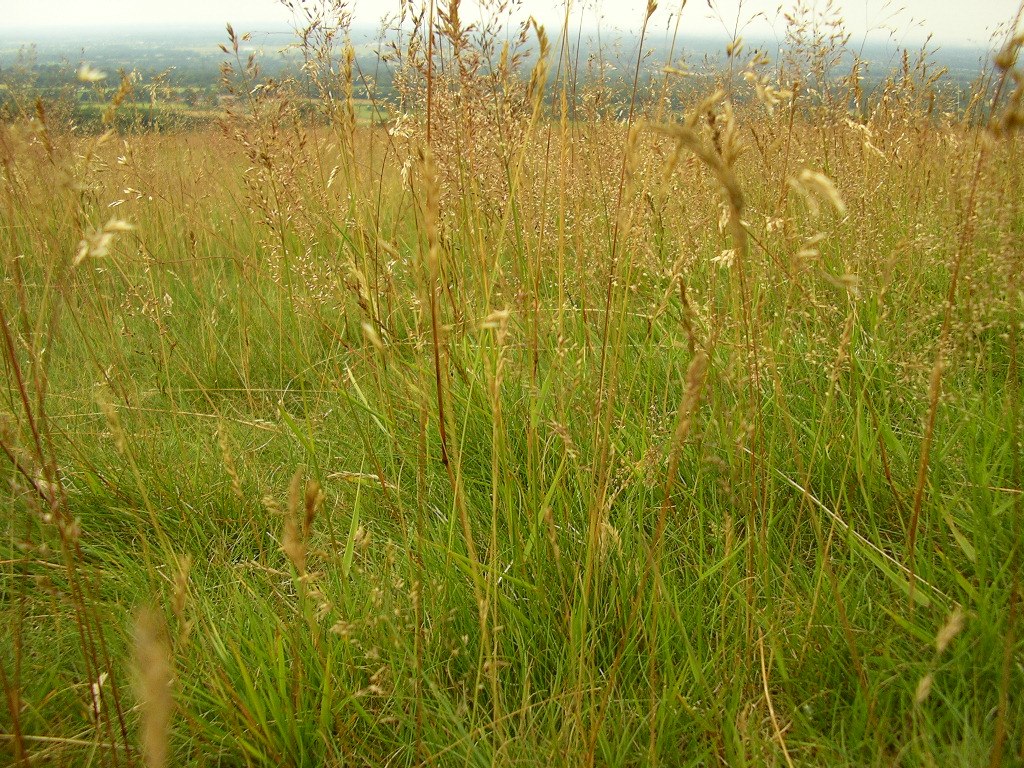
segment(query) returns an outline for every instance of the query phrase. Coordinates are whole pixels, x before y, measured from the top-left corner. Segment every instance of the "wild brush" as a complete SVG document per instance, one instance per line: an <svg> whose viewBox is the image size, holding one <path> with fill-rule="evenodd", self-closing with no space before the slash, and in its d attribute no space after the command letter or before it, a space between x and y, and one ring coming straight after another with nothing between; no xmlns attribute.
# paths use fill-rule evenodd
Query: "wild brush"
<svg viewBox="0 0 1024 768"><path fill-rule="evenodd" d="M343 3L296 3L295 71L269 78L246 36L228 26L220 124L196 133L127 132L112 118L98 136L66 130L45 101L25 101L0 128L0 327L5 381L0 430L9 518L4 532L2 617L14 628L0 667L8 710L2 745L17 760L83 761L97 744L104 763L293 765L406 764L1010 764L1021 758L1020 630L1021 452L1021 201L1019 32L1011 33L969 95L948 86L931 44L903 54L888 77L857 56L836 4L797 2L789 9L781 51L756 44L738 15L716 70L686 60L685 21L658 62L649 51L667 10L647 4L636 50L588 44L566 19L551 31L498 0L473 19L459 2L401 6L380 37L381 69L370 73ZM118 106L140 82L82 66L78 88L103 88ZM134 655L137 710L122 705L123 676Z"/></svg>

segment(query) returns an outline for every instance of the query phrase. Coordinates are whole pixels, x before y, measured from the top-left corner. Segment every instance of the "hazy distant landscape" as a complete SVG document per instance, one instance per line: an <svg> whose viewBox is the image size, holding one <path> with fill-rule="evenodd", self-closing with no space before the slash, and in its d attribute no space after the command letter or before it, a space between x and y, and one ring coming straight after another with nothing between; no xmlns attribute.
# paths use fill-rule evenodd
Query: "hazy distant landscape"
<svg viewBox="0 0 1024 768"><path fill-rule="evenodd" d="M32 91L56 102L64 101L71 117L85 129L96 124L102 111L94 105L105 102L118 87L117 72L133 73L136 98L122 110L122 123L158 124L165 130L181 130L207 124L220 116L221 66L226 59L221 47L227 38L223 28L204 27L61 30L0 30L0 109L10 110L17 85L31 83ZM863 63L864 90L877 89L899 61L904 49L915 57L925 50L931 67L944 70L942 89L966 94L980 74L988 52L982 48L923 46L904 48L891 42L857 45L836 62L835 77L841 77L855 57ZM392 67L384 58L389 34L373 26L353 27L349 32L356 58L356 97L380 102L382 114L394 95L391 85ZM240 48L241 56L258 55L263 74L277 78L297 77L303 60L293 29L284 27L247 30L251 36ZM674 64L686 64L697 76L709 82L720 74L727 61L725 51L728 40L724 37L689 37L684 34L675 44ZM601 48L597 32L589 32L573 42L575 54L583 61L598 56L614 66L608 79L623 92L631 81L630 61L636 57L638 39L615 37L613 45ZM662 30L646 37L639 81L646 82L659 76L672 49L672 38ZM112 75L101 87L75 87L75 71L83 62ZM746 39L747 48L760 50L777 59L786 41ZM367 104L364 117L379 114ZM523 66L533 65L527 55Z"/></svg>

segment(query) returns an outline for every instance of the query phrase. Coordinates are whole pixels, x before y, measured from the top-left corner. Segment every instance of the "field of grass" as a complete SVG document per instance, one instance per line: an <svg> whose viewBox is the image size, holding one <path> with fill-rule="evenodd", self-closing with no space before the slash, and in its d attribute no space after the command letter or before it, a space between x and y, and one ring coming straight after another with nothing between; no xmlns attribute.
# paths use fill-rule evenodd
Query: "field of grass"
<svg viewBox="0 0 1024 768"><path fill-rule="evenodd" d="M998 55L964 110L949 106L941 77L912 53L875 93L861 93L856 71L827 71L842 42L794 19L789 55L770 63L736 45L717 91L695 93L671 71L611 107L606 84L558 40L528 32L540 64L519 72L517 50L465 33L449 12L430 35L416 28L401 45L403 115L386 128L359 121L344 51L310 39L311 72L341 72L342 90L321 89L328 125L308 126L287 87L261 89L255 67L235 68L237 102L220 127L191 133L81 136L49 129L42 109L0 126L0 405L2 762L22 765L847 766L1011 766L1024 762L1024 629L1022 615L1024 222L1020 36Z"/></svg>

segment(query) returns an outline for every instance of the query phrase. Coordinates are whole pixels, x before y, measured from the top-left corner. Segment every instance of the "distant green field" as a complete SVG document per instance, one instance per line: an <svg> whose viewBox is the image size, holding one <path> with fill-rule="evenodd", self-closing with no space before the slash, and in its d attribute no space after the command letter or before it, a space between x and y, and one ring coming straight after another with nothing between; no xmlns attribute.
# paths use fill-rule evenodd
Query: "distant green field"
<svg viewBox="0 0 1024 768"><path fill-rule="evenodd" d="M154 104L142 100L124 102L116 109L115 118L119 125L126 126L136 124L144 127L158 125L166 129L195 128L212 123L225 116L225 110L221 107L196 108L181 101L159 100ZM359 124L369 124L386 120L388 112L384 108L364 99L354 101L356 119ZM74 112L77 120L86 127L101 124L108 107L104 104L84 103L75 105ZM311 99L304 102L310 118L323 113L318 103Z"/></svg>

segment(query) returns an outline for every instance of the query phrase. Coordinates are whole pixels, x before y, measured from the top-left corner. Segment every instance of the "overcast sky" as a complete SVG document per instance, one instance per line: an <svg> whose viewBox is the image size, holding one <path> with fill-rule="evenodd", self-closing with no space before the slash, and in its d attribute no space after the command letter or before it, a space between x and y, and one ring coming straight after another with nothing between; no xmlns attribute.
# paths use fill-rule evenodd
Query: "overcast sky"
<svg viewBox="0 0 1024 768"><path fill-rule="evenodd" d="M43 27L85 28L118 25L221 25L229 21L240 29L287 24L291 15L277 0L171 0L163 3L146 0L0 0L0 28ZM890 28L900 43L923 39L925 31L933 33L938 44L987 44L995 28L1013 18L1019 0L841 0L834 0L833 5L841 10L849 31L859 40L870 30L870 39L886 40ZM744 32L748 37L781 34L785 26L778 12L779 0L689 0L683 11L682 31L694 34L716 33L750 20ZM597 5L605 26L620 30L637 28L646 0L600 0ZM357 20L374 23L387 11L398 6L398 0L353 0ZM522 0L525 12L535 14L550 26L559 24L559 0ZM663 29L680 7L680 0L662 0L651 23ZM593 0L587 0L583 19L592 23L597 18ZM470 20L469 0L463 0L463 19ZM780 0L784 6L791 6L794 0ZM818 0L817 5L823 8L825 0ZM585 7L579 1L573 7Z"/></svg>

